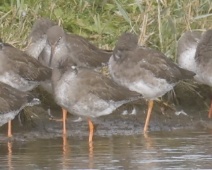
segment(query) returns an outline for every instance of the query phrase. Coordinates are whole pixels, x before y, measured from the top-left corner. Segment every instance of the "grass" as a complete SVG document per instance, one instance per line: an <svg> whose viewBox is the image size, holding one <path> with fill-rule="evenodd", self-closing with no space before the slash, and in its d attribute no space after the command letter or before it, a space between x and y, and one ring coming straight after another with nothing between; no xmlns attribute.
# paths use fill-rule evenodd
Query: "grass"
<svg viewBox="0 0 212 170"><path fill-rule="evenodd" d="M122 33L128 31L132 31L139 35L141 43L160 50L173 59L176 60L176 46L177 40L181 34L187 30L196 29L204 30L211 27L212 19L212 4L210 0L189 0L185 1L181 0L157 0L153 1L145 0L91 0L74 0L70 1L60 0L45 0L2 0L0 3L0 35L3 40L19 48L23 48L26 44L27 37L34 21L40 17L45 17L62 23L67 31L81 35L88 38L100 47L109 49L113 48L118 36Z"/></svg>

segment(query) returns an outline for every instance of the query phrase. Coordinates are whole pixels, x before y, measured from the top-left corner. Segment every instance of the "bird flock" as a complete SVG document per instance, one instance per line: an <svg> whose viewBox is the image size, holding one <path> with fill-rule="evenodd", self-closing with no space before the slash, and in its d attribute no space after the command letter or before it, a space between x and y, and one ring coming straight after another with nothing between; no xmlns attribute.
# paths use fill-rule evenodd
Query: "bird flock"
<svg viewBox="0 0 212 170"><path fill-rule="evenodd" d="M178 82L185 79L194 79L199 82L207 85L212 86L212 30L208 30L204 32L192 31L185 32L180 38L178 42L178 65L169 59L160 51L138 45L138 36L132 33L123 33L117 40L115 47L112 51L104 50L97 47L84 38L78 35L69 33L56 23L48 19L41 18L35 21L28 39L28 44L24 52L1 40L0 45L0 115L0 126L8 122L8 137L12 137L11 121L25 106L32 106L40 103L39 99L29 92L39 85L49 92L54 98L56 102L62 109L63 116L62 120L63 124L63 134L67 135L66 126L66 121L68 112L79 116L88 120L89 130L89 142L93 141L94 126L91 119L101 116L110 114L119 107L126 103L144 98L148 100L148 110L143 132L147 134L154 100L173 89ZM98 72L99 67L107 66L109 71L110 77L106 76ZM209 117L212 117L212 106L209 111Z"/></svg>

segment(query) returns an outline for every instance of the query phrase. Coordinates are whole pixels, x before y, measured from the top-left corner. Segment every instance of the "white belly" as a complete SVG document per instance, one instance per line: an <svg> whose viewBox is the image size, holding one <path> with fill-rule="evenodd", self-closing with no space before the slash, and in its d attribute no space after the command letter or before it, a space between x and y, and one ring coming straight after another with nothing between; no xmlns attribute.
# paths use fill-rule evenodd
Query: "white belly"
<svg viewBox="0 0 212 170"><path fill-rule="evenodd" d="M155 99L162 96L169 91L172 90L175 85L174 83L172 84L167 83L166 80L162 79L155 79L155 83L154 84L146 83L145 82L141 80L136 82L133 82L128 84L128 88L133 91L135 91L143 95L144 98L149 99Z"/></svg>
<svg viewBox="0 0 212 170"><path fill-rule="evenodd" d="M196 48L189 48L186 50L181 54L180 55L178 59L178 63L180 67L185 69L196 73L197 66L196 65L195 58Z"/></svg>

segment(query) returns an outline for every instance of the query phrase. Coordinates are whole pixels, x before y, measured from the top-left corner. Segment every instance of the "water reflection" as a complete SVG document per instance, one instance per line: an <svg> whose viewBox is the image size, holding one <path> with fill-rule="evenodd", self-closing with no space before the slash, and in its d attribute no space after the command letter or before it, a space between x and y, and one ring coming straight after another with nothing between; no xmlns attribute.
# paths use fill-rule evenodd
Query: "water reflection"
<svg viewBox="0 0 212 170"><path fill-rule="evenodd" d="M94 149L93 145L93 141L92 141L90 142L89 143L89 169L93 169L93 155L94 157L93 153L93 149Z"/></svg>
<svg viewBox="0 0 212 170"><path fill-rule="evenodd" d="M0 160L2 169L211 169L212 165L212 149L211 144L212 134L209 132L182 132L156 133L145 136L131 136L95 137L94 141L88 144L87 137L80 138L63 136L62 138L43 139L39 139L34 141L26 142L17 141L1 143L0 146Z"/></svg>
<svg viewBox="0 0 212 170"><path fill-rule="evenodd" d="M70 151L70 147L68 143L68 140L66 135L63 135L62 137L63 141L62 150L63 150L62 154L63 152L62 156L63 160L62 158L62 165L63 169L69 168L68 167L68 162L67 162L69 155Z"/></svg>
<svg viewBox="0 0 212 170"><path fill-rule="evenodd" d="M7 157L8 161L8 168L9 170L13 169L12 166L12 143L10 142L7 143L8 149L8 159Z"/></svg>

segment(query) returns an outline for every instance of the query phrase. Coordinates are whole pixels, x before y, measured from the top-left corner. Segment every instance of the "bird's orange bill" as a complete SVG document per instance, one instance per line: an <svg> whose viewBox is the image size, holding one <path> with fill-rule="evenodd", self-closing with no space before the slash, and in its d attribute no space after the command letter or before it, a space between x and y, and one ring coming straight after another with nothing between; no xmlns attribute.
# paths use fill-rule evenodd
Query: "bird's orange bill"
<svg viewBox="0 0 212 170"><path fill-rule="evenodd" d="M94 128L94 126L91 120L89 119L88 118L89 130L89 143L92 142L93 138Z"/></svg>
<svg viewBox="0 0 212 170"><path fill-rule="evenodd" d="M144 130L143 130L145 134L148 130L148 129L150 118L151 115L154 102L155 101L151 100L148 102L148 110L146 119L144 127Z"/></svg>

